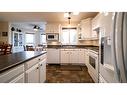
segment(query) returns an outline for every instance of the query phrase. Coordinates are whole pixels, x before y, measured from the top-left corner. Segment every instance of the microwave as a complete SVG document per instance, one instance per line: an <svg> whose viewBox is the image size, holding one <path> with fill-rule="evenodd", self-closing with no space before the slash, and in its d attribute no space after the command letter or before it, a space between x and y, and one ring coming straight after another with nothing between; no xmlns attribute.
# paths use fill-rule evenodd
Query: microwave
<svg viewBox="0 0 127 95"><path fill-rule="evenodd" d="M46 37L47 40L59 40L59 34L57 33L52 33L54 34L50 33L52 34L47 34Z"/></svg>

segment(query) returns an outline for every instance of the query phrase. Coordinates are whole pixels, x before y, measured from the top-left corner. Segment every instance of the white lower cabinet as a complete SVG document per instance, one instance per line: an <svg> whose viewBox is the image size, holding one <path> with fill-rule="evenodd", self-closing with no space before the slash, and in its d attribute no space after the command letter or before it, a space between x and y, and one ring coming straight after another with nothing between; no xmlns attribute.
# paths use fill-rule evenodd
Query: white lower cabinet
<svg viewBox="0 0 127 95"><path fill-rule="evenodd" d="M20 80L23 79L24 78L22 75L22 78L21 77L20 75L24 73L24 64L22 65L20 65L6 71L0 74L0 83L4 83L13 82L18 82L18 81L22 83L23 82L25 81L21 80L23 81Z"/></svg>
<svg viewBox="0 0 127 95"><path fill-rule="evenodd" d="M31 65L32 67L27 68L26 73L25 77L26 75L26 81L25 79L26 83L42 83L46 81L46 55L47 54L43 55L37 58L35 58L36 61L34 61L34 59L30 61L26 63L26 67L31 66L27 64L34 64L36 65ZM38 58L38 62L37 60ZM33 63L34 62L36 63Z"/></svg>
<svg viewBox="0 0 127 95"><path fill-rule="evenodd" d="M59 64L60 62L59 58L60 60L59 55L60 51L59 53L60 50L58 49L52 48L54 49L50 48L52 49L48 48L47 51L47 63L50 64Z"/></svg>
<svg viewBox="0 0 127 95"><path fill-rule="evenodd" d="M39 83L39 65L37 64L35 65L26 71L26 82L29 83Z"/></svg>
<svg viewBox="0 0 127 95"><path fill-rule="evenodd" d="M25 81L24 73L20 75L11 81L9 82L12 83L24 83Z"/></svg>
<svg viewBox="0 0 127 95"><path fill-rule="evenodd" d="M40 75L39 80L40 83L44 83L46 80L46 59L45 59L40 62L39 63L40 66L39 71L40 74L38 75Z"/></svg>
<svg viewBox="0 0 127 95"><path fill-rule="evenodd" d="M78 64L79 62L78 58L79 60L79 55L78 57L79 53L79 50L77 49L72 49L74 50L70 50L69 54L70 52L70 63L74 64Z"/></svg>
<svg viewBox="0 0 127 95"><path fill-rule="evenodd" d="M73 64L77 65L81 64L85 64L85 53L84 49L61 49L61 54L60 58L61 62L60 60L61 64L72 64L75 65Z"/></svg>
<svg viewBox="0 0 127 95"><path fill-rule="evenodd" d="M66 50L62 49L61 52L60 61L61 59L61 64L65 63L69 63L69 57L70 55L68 50Z"/></svg>
<svg viewBox="0 0 127 95"><path fill-rule="evenodd" d="M85 56L85 50L83 49L79 49L78 54L79 59L78 57L78 63L85 63L85 59L86 61Z"/></svg>
<svg viewBox="0 0 127 95"><path fill-rule="evenodd" d="M37 57L25 62L26 63L23 63L20 65L14 67L2 73L0 73L0 83L42 83L46 81L46 62L47 54L43 54L43 55Z"/></svg>
<svg viewBox="0 0 127 95"><path fill-rule="evenodd" d="M85 53L85 64L88 68L89 62L89 53L88 49L83 50L85 51L84 55Z"/></svg>

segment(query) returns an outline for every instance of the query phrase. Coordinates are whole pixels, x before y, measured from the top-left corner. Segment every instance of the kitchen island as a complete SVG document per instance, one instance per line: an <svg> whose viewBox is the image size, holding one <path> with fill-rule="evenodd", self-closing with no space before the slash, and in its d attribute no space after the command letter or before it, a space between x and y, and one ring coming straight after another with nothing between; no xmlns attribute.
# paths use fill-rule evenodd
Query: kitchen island
<svg viewBox="0 0 127 95"><path fill-rule="evenodd" d="M46 78L46 60L47 56L46 58L47 52L45 51L40 52L34 51L25 51L23 52L15 53L7 55L1 56L0 57L0 81L1 83L5 83L6 81L6 83L10 82L13 83L11 82L18 83L34 83L45 82Z"/></svg>

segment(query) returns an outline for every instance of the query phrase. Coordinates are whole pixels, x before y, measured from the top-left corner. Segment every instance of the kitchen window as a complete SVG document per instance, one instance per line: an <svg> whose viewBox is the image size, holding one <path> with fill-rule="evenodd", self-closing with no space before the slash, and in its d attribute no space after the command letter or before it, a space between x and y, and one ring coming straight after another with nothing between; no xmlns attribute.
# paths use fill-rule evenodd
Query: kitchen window
<svg viewBox="0 0 127 95"><path fill-rule="evenodd" d="M32 46L30 45L34 46L35 38L35 34L33 33L26 33L25 36L26 41L25 39L26 46L27 45L29 45Z"/></svg>
<svg viewBox="0 0 127 95"><path fill-rule="evenodd" d="M61 43L65 45L73 45L77 44L77 29L75 28L62 28L61 37Z"/></svg>
<svg viewBox="0 0 127 95"><path fill-rule="evenodd" d="M46 45L46 34L41 34L40 40L41 44Z"/></svg>

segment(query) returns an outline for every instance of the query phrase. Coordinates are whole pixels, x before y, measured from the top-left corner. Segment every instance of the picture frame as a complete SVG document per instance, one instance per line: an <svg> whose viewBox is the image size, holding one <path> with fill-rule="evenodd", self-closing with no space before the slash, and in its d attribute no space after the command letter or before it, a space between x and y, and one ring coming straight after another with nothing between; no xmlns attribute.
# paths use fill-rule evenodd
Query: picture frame
<svg viewBox="0 0 127 95"><path fill-rule="evenodd" d="M2 37L7 37L8 36L8 32L2 32Z"/></svg>

